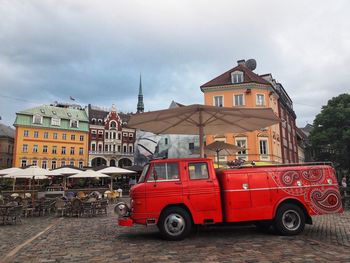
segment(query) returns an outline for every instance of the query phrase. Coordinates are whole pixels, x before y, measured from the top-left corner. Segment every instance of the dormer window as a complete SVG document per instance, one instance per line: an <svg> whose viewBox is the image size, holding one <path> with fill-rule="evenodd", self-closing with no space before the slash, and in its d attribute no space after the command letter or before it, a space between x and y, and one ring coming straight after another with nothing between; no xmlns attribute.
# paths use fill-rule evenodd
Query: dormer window
<svg viewBox="0 0 350 263"><path fill-rule="evenodd" d="M239 71L235 71L231 73L231 80L233 84L240 83L242 83L244 80L243 76L243 72Z"/></svg>
<svg viewBox="0 0 350 263"><path fill-rule="evenodd" d="M33 118L33 124L42 124L43 120L43 117L40 115L34 115Z"/></svg>
<svg viewBox="0 0 350 263"><path fill-rule="evenodd" d="M77 120L70 120L70 127L73 128L78 128L79 126L79 121Z"/></svg>
<svg viewBox="0 0 350 263"><path fill-rule="evenodd" d="M53 118L55 117L51 118L51 125L56 126L60 126L60 119L58 118Z"/></svg>
<svg viewBox="0 0 350 263"><path fill-rule="evenodd" d="M111 121L110 124L110 129L116 129L116 125L117 126L115 121Z"/></svg>

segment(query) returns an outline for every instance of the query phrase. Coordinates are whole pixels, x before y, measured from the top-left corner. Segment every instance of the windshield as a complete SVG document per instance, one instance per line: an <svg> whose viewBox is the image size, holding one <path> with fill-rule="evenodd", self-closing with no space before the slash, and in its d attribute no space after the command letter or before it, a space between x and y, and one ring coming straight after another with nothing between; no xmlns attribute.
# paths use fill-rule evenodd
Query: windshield
<svg viewBox="0 0 350 263"><path fill-rule="evenodd" d="M139 179L138 183L143 183L145 180L145 178L147 174L149 168L149 164L148 164L144 166L142 173Z"/></svg>

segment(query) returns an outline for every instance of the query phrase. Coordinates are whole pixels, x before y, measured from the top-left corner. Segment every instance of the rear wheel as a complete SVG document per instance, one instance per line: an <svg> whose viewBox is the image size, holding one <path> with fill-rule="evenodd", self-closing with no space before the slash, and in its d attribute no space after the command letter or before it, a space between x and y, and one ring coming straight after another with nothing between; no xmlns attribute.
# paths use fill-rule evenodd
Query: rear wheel
<svg viewBox="0 0 350 263"><path fill-rule="evenodd" d="M190 216L188 212L184 209L180 207L168 207L162 214L159 220L158 225L160 232L165 239L177 241L177 240L181 240L187 237L191 233L192 225L192 221Z"/></svg>
<svg viewBox="0 0 350 263"><path fill-rule="evenodd" d="M282 204L278 209L274 223L275 228L278 233L282 235L296 235L303 231L305 226L305 215L302 209L298 206L294 204Z"/></svg>

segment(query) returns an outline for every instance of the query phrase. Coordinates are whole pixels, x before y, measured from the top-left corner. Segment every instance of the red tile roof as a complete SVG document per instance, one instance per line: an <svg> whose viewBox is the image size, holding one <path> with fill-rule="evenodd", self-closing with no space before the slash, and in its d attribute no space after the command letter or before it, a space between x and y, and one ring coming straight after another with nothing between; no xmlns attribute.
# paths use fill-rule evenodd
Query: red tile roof
<svg viewBox="0 0 350 263"><path fill-rule="evenodd" d="M204 87L210 87L215 86L228 85L233 84L231 80L231 73L235 71L242 71L244 75L244 79L243 83L251 83L251 82L263 84L267 85L271 85L270 83L243 65L239 65L235 67L217 77L202 85L201 88Z"/></svg>

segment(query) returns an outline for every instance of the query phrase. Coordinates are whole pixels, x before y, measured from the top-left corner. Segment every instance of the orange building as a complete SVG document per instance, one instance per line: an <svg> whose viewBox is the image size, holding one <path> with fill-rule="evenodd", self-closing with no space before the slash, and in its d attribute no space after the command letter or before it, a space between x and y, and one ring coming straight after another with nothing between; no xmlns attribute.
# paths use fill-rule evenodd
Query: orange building
<svg viewBox="0 0 350 263"><path fill-rule="evenodd" d="M14 167L21 167L29 165L36 165L45 168L52 169L67 165L72 165L82 167L88 165L88 118L84 109L75 109L62 106L48 106L44 105L16 113L16 120L14 124L16 128L14 156Z"/></svg>
<svg viewBox="0 0 350 263"><path fill-rule="evenodd" d="M253 72L256 66L255 60L239 60L237 66L201 86L201 90L204 94L204 104L225 107L269 108L273 110L277 116L280 116L279 104L280 94L269 80L258 75ZM237 134L238 133L218 134L206 136L206 144L216 141L224 141L228 143L237 145L245 148L246 150L239 152L233 156L220 156L220 162L225 162L240 158L249 161L257 161L279 163L283 163L284 161L282 152L281 124L277 124L257 131Z"/></svg>

